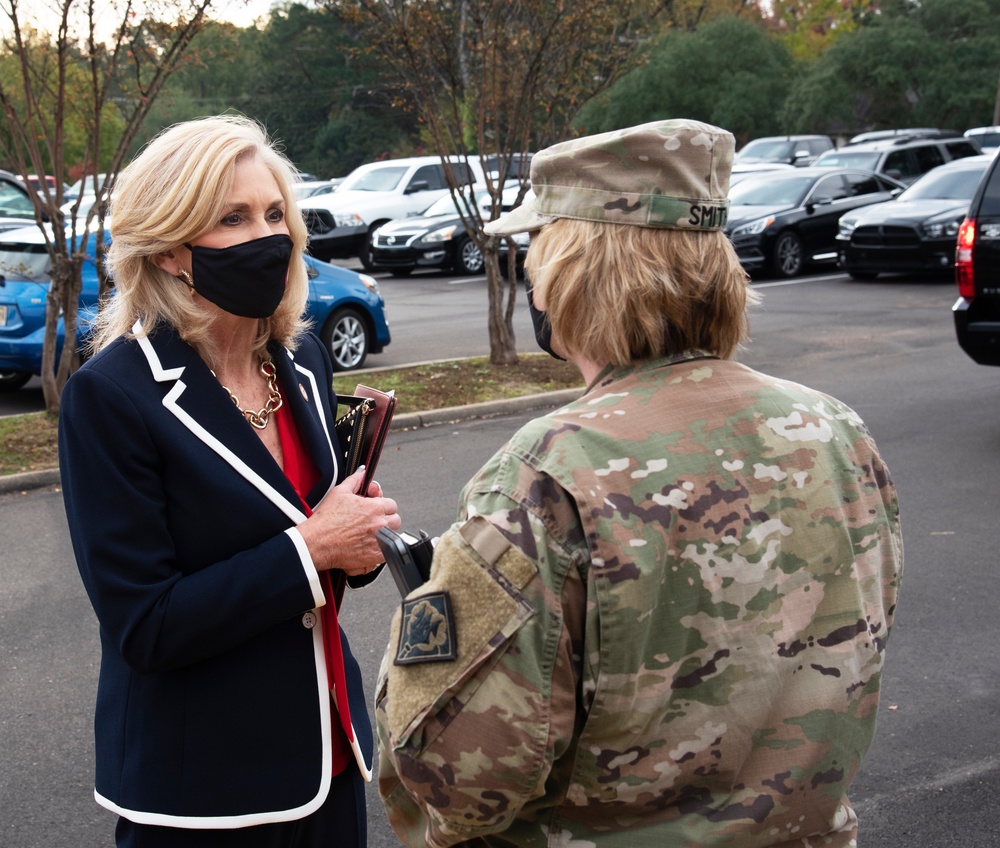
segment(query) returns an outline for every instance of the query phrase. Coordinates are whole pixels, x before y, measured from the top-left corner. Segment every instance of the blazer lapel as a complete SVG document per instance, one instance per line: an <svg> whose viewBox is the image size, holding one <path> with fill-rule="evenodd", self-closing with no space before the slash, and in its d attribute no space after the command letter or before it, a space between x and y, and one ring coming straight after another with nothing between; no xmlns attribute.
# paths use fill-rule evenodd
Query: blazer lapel
<svg viewBox="0 0 1000 848"><path fill-rule="evenodd" d="M284 348L276 347L271 353L283 390L284 401L292 411L299 435L321 476L306 498L310 508L315 507L338 481L340 470L333 444L335 437L332 431L335 412L330 407L331 387L323 385L326 379L323 372L311 369Z"/></svg>
<svg viewBox="0 0 1000 848"><path fill-rule="evenodd" d="M170 328L158 328L154 334L138 336L138 342L149 366L152 378L165 387L166 392L162 402L166 411L175 416L192 435L210 448L240 476L269 500L296 525L306 518L293 488L278 465L260 440L253 432L199 355ZM138 322L133 329L139 335L143 330Z"/></svg>

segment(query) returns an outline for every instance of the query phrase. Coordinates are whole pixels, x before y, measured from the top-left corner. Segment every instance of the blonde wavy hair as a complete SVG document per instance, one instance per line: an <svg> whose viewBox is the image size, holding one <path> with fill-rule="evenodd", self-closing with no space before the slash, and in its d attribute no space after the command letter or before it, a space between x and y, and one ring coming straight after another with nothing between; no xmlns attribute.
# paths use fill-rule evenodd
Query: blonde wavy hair
<svg viewBox="0 0 1000 848"><path fill-rule="evenodd" d="M543 299L554 337L566 348L598 364L625 365L630 362L699 349L729 359L749 336L748 307L758 301L727 237L721 232L642 227L562 218L533 233L524 268L533 288Z"/></svg>
<svg viewBox="0 0 1000 848"><path fill-rule="evenodd" d="M172 126L157 135L115 179L110 207L110 247L106 259L116 290L97 316L91 348L94 353L121 335L132 336L134 322L141 321L143 335L150 333L157 324L170 324L210 362L214 355L210 315L193 304L189 288L157 265L155 256L175 249L219 224L233 184L235 163L252 157L265 164L276 180L285 204L285 219L293 245L285 296L271 317L259 320L254 351L260 353L272 339L291 349L308 326L302 318L308 294L307 270L303 256L308 233L291 188L296 179L296 170L257 123L243 116L225 115L194 120Z"/></svg>

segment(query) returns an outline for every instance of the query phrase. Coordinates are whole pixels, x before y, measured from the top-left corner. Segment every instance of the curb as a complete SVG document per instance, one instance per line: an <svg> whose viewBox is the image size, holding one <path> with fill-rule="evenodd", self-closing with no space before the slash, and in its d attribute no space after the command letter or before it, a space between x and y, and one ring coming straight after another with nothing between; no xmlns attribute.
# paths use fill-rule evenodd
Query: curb
<svg viewBox="0 0 1000 848"><path fill-rule="evenodd" d="M528 395L507 399L398 415L393 418L389 431L413 430L431 426L495 417L506 414L513 414L545 407L557 407L576 399L585 391L581 388ZM23 494L30 490L61 484L58 468L36 471L0 476L0 495L18 492Z"/></svg>
<svg viewBox="0 0 1000 848"><path fill-rule="evenodd" d="M60 481L59 469L47 469L43 470L0 476L0 495L8 494L16 492L24 493L29 490L36 489L51 485L58 485Z"/></svg>

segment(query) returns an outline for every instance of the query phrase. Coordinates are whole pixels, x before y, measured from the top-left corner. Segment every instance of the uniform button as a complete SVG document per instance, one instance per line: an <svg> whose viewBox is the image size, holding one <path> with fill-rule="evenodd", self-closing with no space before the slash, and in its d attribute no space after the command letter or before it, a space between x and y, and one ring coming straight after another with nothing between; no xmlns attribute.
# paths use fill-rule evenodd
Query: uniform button
<svg viewBox="0 0 1000 848"><path fill-rule="evenodd" d="M307 612L301 617L302 625L306 628L310 629L314 627L317 622L317 618L315 614L311 612Z"/></svg>

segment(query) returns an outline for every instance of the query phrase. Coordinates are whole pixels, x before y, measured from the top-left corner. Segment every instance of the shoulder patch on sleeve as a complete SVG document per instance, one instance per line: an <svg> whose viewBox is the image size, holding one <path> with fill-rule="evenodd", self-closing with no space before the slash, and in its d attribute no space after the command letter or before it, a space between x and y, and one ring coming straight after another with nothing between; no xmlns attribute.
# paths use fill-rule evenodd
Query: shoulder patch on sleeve
<svg viewBox="0 0 1000 848"><path fill-rule="evenodd" d="M394 664L399 665L430 662L455 661L457 655L457 642L449 592L438 591L405 600L402 605L399 637Z"/></svg>

